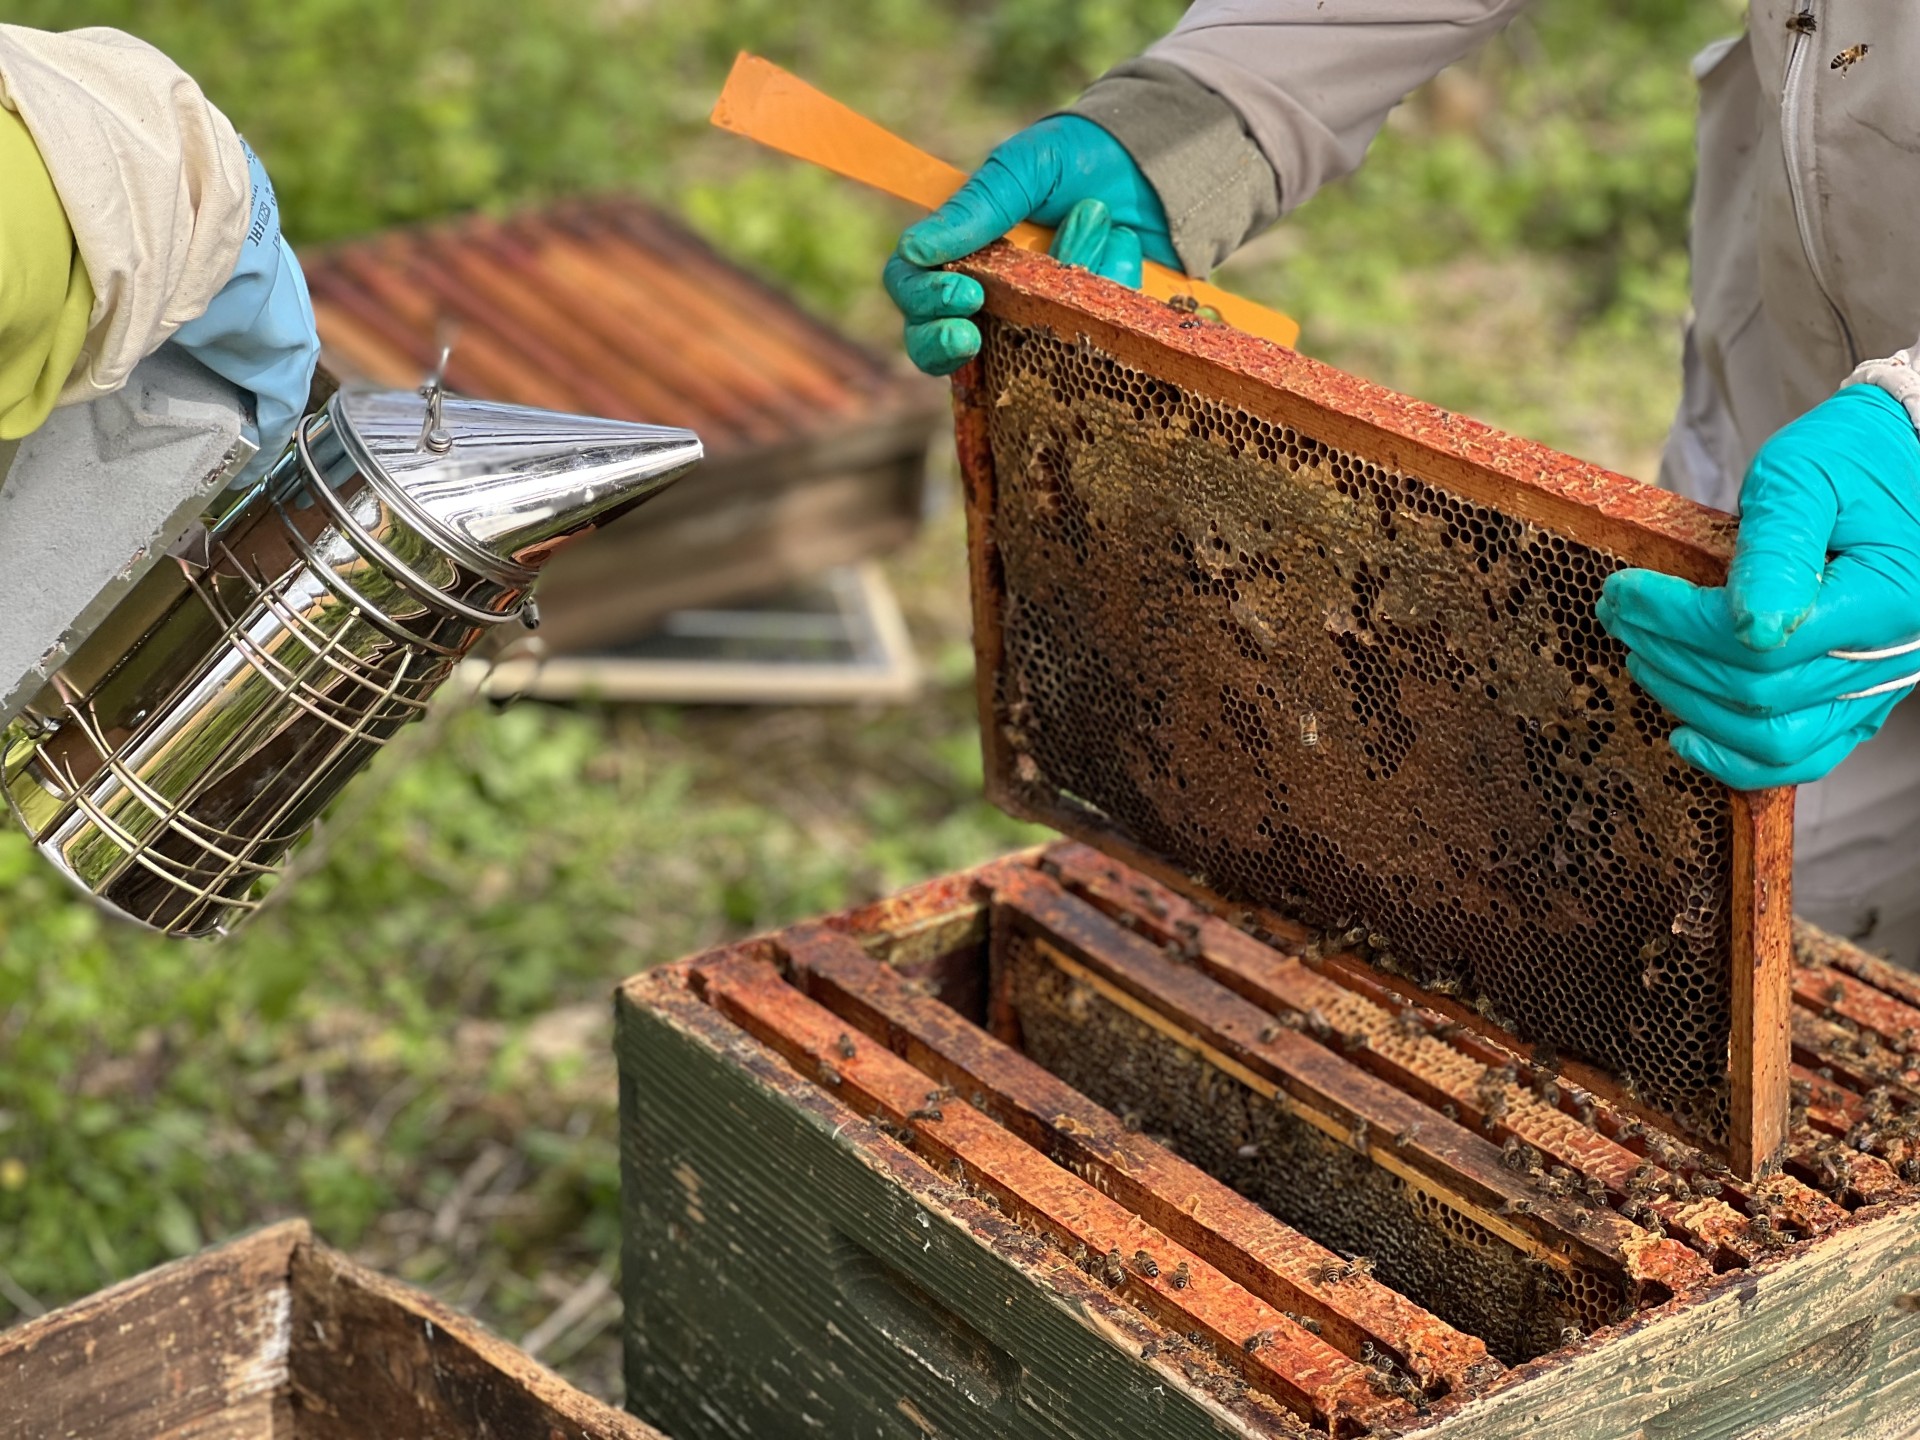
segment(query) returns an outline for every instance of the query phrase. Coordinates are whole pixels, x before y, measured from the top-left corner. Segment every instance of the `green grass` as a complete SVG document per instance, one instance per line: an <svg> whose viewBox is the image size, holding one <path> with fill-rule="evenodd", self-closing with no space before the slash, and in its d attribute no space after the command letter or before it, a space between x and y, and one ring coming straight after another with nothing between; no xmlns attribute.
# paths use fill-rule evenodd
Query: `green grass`
<svg viewBox="0 0 1920 1440"><path fill-rule="evenodd" d="M950 514L891 564L935 679L920 704L884 711L457 710L405 740L335 820L324 852L238 940L216 947L155 942L108 925L62 888L14 831L0 828L0 1316L62 1301L276 1214L309 1213L329 1238L522 1334L613 1254L616 1186L604 1000L620 976L706 944L885 892L1032 838L980 800L959 528ZM125 25L181 57L245 129L273 168L292 234L313 241L474 207L507 208L578 188L634 187L680 209L724 248L872 343L890 345L896 322L874 281L903 211L705 129L703 116L736 47L768 52L927 146L966 163L1152 35L1181 8L1168 0L919 4L904 0L607 0L414 0L22 0L10 20ZM1232 263L1227 281L1299 315L1309 351L1414 393L1646 475L1676 397L1693 106L1686 56L1739 20L1733 0L1544 0L1514 32L1399 112L1366 168ZM548 1353L595 1390L618 1389L605 1304Z"/></svg>

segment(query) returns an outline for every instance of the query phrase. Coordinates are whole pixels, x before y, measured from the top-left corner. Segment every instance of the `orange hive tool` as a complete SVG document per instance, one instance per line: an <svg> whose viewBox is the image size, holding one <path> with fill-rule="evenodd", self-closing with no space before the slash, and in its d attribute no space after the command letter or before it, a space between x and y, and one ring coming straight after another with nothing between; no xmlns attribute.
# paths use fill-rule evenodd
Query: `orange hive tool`
<svg viewBox="0 0 1920 1440"><path fill-rule="evenodd" d="M765 59L743 52L737 59L710 117L715 125L932 211L964 184L966 173L928 154ZM1290 317L1153 262L1145 263L1142 286L1145 294L1164 301L1187 300L1213 310L1223 322L1245 333L1291 347L1298 341L1299 325ZM1052 241L1053 230L1023 222L1005 237L1018 248L1045 254Z"/></svg>

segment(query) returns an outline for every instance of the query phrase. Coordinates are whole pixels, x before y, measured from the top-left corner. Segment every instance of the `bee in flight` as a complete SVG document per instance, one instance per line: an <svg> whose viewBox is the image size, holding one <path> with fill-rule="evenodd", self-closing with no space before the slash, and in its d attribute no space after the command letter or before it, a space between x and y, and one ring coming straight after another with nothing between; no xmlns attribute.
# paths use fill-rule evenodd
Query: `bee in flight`
<svg viewBox="0 0 1920 1440"><path fill-rule="evenodd" d="M1835 56L1830 63L1830 68L1843 74L1850 70L1852 66L1865 57L1871 48L1865 43L1850 46Z"/></svg>

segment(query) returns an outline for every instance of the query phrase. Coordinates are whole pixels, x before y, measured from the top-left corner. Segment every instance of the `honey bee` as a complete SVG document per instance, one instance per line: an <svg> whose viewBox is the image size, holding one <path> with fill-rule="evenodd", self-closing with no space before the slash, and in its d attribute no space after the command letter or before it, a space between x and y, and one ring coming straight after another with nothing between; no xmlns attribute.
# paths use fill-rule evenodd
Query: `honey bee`
<svg viewBox="0 0 1920 1440"><path fill-rule="evenodd" d="M923 1106L907 1112L906 1120L928 1123L938 1123L944 1120L943 1112L939 1108Z"/></svg>
<svg viewBox="0 0 1920 1440"><path fill-rule="evenodd" d="M857 1050L850 1036L843 1032L837 1037L836 1048L838 1053L842 1059L850 1060L856 1057Z"/></svg>
<svg viewBox="0 0 1920 1440"><path fill-rule="evenodd" d="M1109 1286L1119 1287L1126 1279L1126 1272L1121 1250L1116 1246L1109 1250L1104 1258L1101 1277Z"/></svg>
<svg viewBox="0 0 1920 1440"><path fill-rule="evenodd" d="M842 1084L842 1077L836 1068L828 1062L822 1061L819 1067L819 1078L822 1083L830 1087L837 1087Z"/></svg>
<svg viewBox="0 0 1920 1440"><path fill-rule="evenodd" d="M1404 1148L1413 1142L1421 1130L1420 1122L1413 1122L1396 1132L1393 1138L1393 1145L1397 1148Z"/></svg>
<svg viewBox="0 0 1920 1440"><path fill-rule="evenodd" d="M1506 1215L1524 1216L1530 1214L1533 1208L1531 1201L1523 1197L1512 1197L1503 1202L1500 1208L1500 1213Z"/></svg>
<svg viewBox="0 0 1920 1440"><path fill-rule="evenodd" d="M1157 1260L1143 1249L1136 1251L1134 1258L1135 1269L1148 1278L1157 1278L1161 1272Z"/></svg>
<svg viewBox="0 0 1920 1440"><path fill-rule="evenodd" d="M1363 1155L1369 1154L1371 1148L1370 1125L1364 1119L1357 1122L1349 1136L1350 1143L1353 1149Z"/></svg>
<svg viewBox="0 0 1920 1440"><path fill-rule="evenodd" d="M1315 1274L1316 1281L1323 1285L1338 1285L1346 1279L1347 1268L1344 1261L1333 1259L1321 1263Z"/></svg>
<svg viewBox="0 0 1920 1440"><path fill-rule="evenodd" d="M1248 1336L1243 1342L1242 1349L1250 1355L1270 1346L1273 1338L1271 1331L1258 1331Z"/></svg>
<svg viewBox="0 0 1920 1440"><path fill-rule="evenodd" d="M1573 1326L1566 1326L1561 1329L1559 1336L1560 1343L1564 1346L1580 1343L1585 1337L1582 1331Z"/></svg>
<svg viewBox="0 0 1920 1440"><path fill-rule="evenodd" d="M1795 34L1811 35L1817 32L1817 19L1811 12L1799 12L1789 16L1786 23L1789 31Z"/></svg>
<svg viewBox="0 0 1920 1440"><path fill-rule="evenodd" d="M1862 43L1848 47L1833 57L1829 68L1844 74L1869 53L1870 45Z"/></svg>
<svg viewBox="0 0 1920 1440"><path fill-rule="evenodd" d="M1318 747L1321 738L1318 717L1313 711L1301 713L1298 717L1300 744L1309 749Z"/></svg>
<svg viewBox="0 0 1920 1440"><path fill-rule="evenodd" d="M1170 1285L1177 1290L1183 1290L1191 1284L1191 1273L1187 1261L1181 1261L1177 1265L1169 1280Z"/></svg>

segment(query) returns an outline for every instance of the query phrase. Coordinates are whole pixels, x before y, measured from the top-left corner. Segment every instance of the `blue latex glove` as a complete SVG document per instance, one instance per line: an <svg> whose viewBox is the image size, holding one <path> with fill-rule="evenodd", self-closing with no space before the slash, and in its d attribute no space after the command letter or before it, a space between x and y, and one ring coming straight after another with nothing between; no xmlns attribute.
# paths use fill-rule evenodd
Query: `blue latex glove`
<svg viewBox="0 0 1920 1440"><path fill-rule="evenodd" d="M1610 576L1597 609L1601 624L1630 649L1628 668L1638 683L1682 722L1670 741L1680 756L1739 790L1807 783L1825 776L1879 727L1920 676L1920 441L1904 406L1877 386L1859 385L1841 391L1773 436L1758 453L1742 485L1739 540L1726 587L1706 588L1642 569Z"/></svg>
<svg viewBox="0 0 1920 1440"><path fill-rule="evenodd" d="M321 347L302 269L281 234L276 196L261 161L244 142L252 185L249 229L233 274L202 315L177 330L169 342L183 347L205 366L255 396L255 424L246 431L261 450L235 483L250 484L280 455L304 409Z"/></svg>
<svg viewBox="0 0 1920 1440"><path fill-rule="evenodd" d="M1132 287L1141 283L1143 256L1175 268L1179 266L1160 199L1126 150L1101 127L1078 116L1054 116L1022 130L997 147L964 186L936 212L906 230L884 273L885 288L905 317L905 348L914 364L931 375L949 374L979 352L981 335L969 318L985 303L982 287L972 278L933 269L978 250L1026 219L1057 228L1051 255Z"/></svg>

